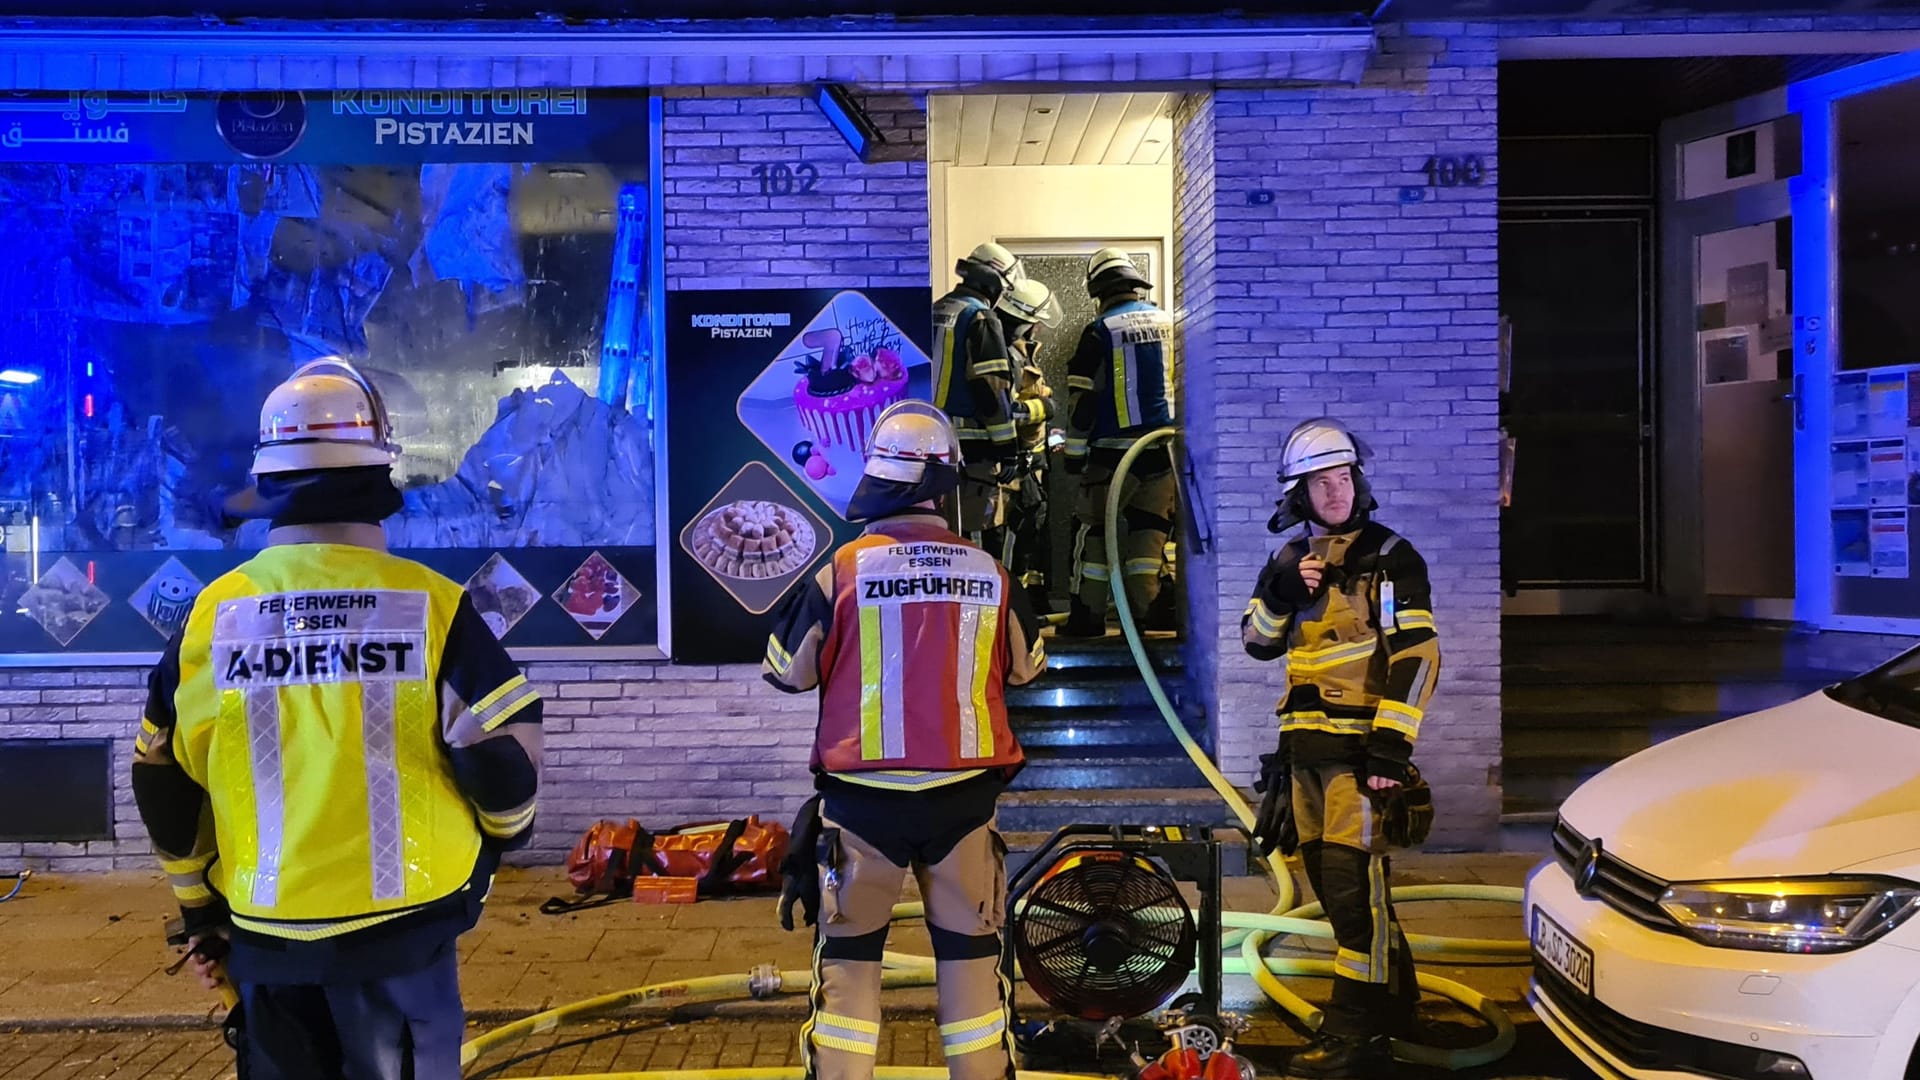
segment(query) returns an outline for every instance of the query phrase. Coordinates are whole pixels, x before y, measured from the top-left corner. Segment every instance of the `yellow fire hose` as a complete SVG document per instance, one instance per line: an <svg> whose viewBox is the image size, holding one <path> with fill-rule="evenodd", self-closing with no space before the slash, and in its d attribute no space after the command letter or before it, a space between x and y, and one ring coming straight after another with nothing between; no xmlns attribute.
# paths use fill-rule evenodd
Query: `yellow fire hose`
<svg viewBox="0 0 1920 1080"><path fill-rule="evenodd" d="M799 1067L739 1067L656 1071L640 1071L567 1075L559 1077L532 1078L532 1080L802 1080L805 1071ZM944 1067L879 1066L875 1071L875 1080L946 1080L950 1071ZM1018 1075L1025 1080L1087 1080L1088 1074L1074 1074L1023 1070Z"/></svg>
<svg viewBox="0 0 1920 1080"><path fill-rule="evenodd" d="M1318 958L1265 956L1265 947L1283 936L1331 941L1334 933L1317 902L1296 907L1297 889L1283 861L1271 858L1267 864L1278 899L1270 913L1224 912L1222 949L1240 953L1224 962L1224 973L1250 975L1271 1001L1310 1028L1318 1029L1323 1014L1280 982L1279 976L1333 978L1334 963ZM722 975L645 986L568 1004L502 1026L477 1037L462 1047L463 1068L516 1039L552 1031L562 1023L647 1004L679 1005L775 993L802 993L811 989L810 971ZM1471 987L1422 971L1417 976L1422 989L1448 998L1487 1021L1494 1035L1476 1047L1446 1050L1395 1040L1393 1050L1400 1060L1454 1070L1477 1067L1498 1060L1513 1047L1516 1031L1502 1008ZM1255 825L1254 811L1191 737L1166 695L1137 630L1121 576L1114 576L1110 587L1129 648L1162 717L1195 765L1249 833ZM1530 953L1525 939L1473 939L1407 935L1416 958L1460 964L1523 963ZM787 1080L804 1075L799 1067L714 1069L586 1074L540 1080ZM1144 436L1121 458L1108 489L1105 542L1109 566L1121 566L1117 524L1124 483L1141 450L1176 435L1170 426ZM1522 889L1474 885L1401 887L1390 891L1395 903L1447 900L1521 903ZM889 952L884 957L883 989L933 985L933 958ZM877 1069L876 1080L920 1080L947 1076L946 1068L884 1067ZM896 921L925 917L923 904L897 904L892 917ZM1021 1071L1028 1080L1081 1080L1090 1075Z"/></svg>

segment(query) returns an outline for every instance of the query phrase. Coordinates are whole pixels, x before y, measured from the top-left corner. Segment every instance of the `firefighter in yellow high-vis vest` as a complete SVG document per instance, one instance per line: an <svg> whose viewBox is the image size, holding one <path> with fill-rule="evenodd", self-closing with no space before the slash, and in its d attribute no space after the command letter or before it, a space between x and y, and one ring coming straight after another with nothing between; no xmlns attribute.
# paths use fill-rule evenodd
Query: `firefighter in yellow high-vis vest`
<svg viewBox="0 0 1920 1080"><path fill-rule="evenodd" d="M386 551L381 523L403 505L389 474L396 450L378 393L351 365L330 358L304 366L266 398L248 503L273 522L266 549L207 587L153 673L131 776L138 808L183 911L201 979L211 982L219 956L239 993L245 1031L243 1076L352 1080L453 1080L459 1076L464 1014L457 981L455 938L476 923L501 854L531 837L541 749L541 701L456 582Z"/></svg>
<svg viewBox="0 0 1920 1080"><path fill-rule="evenodd" d="M1352 1080L1385 1076L1391 1069L1390 1037L1409 1034L1419 994L1412 956L1390 900L1390 849L1420 843L1431 820L1431 794L1410 761L1439 672L1440 656L1427 564L1410 542L1371 518L1376 507L1364 469L1366 447L1343 423L1325 417L1299 424L1283 444L1279 474L1283 495L1268 528L1278 534L1304 524L1306 533L1274 554L1260 575L1242 621L1244 647L1256 660L1286 659L1288 691L1279 704L1280 734L1275 753L1264 756L1259 789L1265 794L1254 832L1261 852L1298 853L1336 937L1335 980L1317 1046L1293 1058L1286 1076L1303 1080Z"/></svg>

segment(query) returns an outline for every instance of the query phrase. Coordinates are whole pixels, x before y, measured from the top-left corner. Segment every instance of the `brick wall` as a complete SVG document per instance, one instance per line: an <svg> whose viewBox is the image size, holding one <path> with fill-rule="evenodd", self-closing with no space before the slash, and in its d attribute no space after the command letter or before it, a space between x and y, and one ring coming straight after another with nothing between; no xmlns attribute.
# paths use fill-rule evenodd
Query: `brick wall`
<svg viewBox="0 0 1920 1080"><path fill-rule="evenodd" d="M1218 618L1219 586L1217 555L1211 548L1202 554L1194 539L1213 534L1218 519L1210 499L1217 490L1219 434L1225 421L1214 419L1218 394L1245 391L1249 381L1245 375L1227 376L1216 372L1215 328L1218 311L1215 156L1215 100L1209 93L1187 95L1175 112L1173 263L1176 273L1172 307L1177 335L1175 359L1181 393L1178 418L1183 428L1182 444L1192 472L1188 504L1201 518L1186 522L1181 544L1181 573L1190 626L1206 629L1191 636L1185 658L1195 686L1217 687L1221 654L1213 646L1212 629Z"/></svg>
<svg viewBox="0 0 1920 1080"><path fill-rule="evenodd" d="M754 96L712 94L668 100L665 112L665 164L666 266L669 289L924 286L929 279L930 219L925 159L924 104L905 97L870 97L865 104L886 135L892 160L862 164L803 91L770 91ZM755 166L803 163L818 169L818 182L809 193L763 197Z"/></svg>
<svg viewBox="0 0 1920 1080"><path fill-rule="evenodd" d="M758 813L787 821L812 789L806 769L816 704L811 696L785 696L763 683L756 667L741 665L706 666L635 662L600 664L533 664L527 674L545 697L546 756L540 821L533 844L514 861L548 862L560 859L592 822L607 816L635 817L651 828Z"/></svg>
<svg viewBox="0 0 1920 1080"><path fill-rule="evenodd" d="M1211 633L1219 656L1217 695L1222 765L1234 779L1248 782L1274 739L1272 709L1284 680L1280 664L1255 665L1240 650L1238 625L1246 594L1275 540L1267 532L1279 442L1295 422L1328 412L1344 417L1371 442L1382 518L1414 541L1432 566L1445 658L1444 675L1415 758L1440 791L1435 844L1469 846L1494 842L1499 814L1499 635L1496 386L1497 291L1495 226L1496 44L1491 27L1414 25L1383 30L1379 50L1359 88L1217 90L1213 98L1216 241L1211 372L1193 366L1190 383L1211 377L1215 398L1212 441L1195 440L1218 515L1218 591L1213 621L1197 620L1195 635ZM1484 186L1446 189L1421 202L1402 202L1401 188L1425 182L1418 168L1435 153L1480 154L1490 169ZM1271 204L1249 205L1254 189L1273 192Z"/></svg>

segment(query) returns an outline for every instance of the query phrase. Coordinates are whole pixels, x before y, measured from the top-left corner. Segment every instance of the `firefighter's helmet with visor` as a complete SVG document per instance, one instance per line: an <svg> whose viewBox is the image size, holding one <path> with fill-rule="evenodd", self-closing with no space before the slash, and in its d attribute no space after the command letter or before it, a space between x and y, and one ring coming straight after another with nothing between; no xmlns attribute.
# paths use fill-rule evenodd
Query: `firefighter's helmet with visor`
<svg viewBox="0 0 1920 1080"><path fill-rule="evenodd" d="M945 412L927 402L910 400L897 403L881 413L871 431L865 453L864 474L851 499L846 516L852 521L863 521L894 514L926 502L936 501L958 487L963 457L959 439Z"/></svg>

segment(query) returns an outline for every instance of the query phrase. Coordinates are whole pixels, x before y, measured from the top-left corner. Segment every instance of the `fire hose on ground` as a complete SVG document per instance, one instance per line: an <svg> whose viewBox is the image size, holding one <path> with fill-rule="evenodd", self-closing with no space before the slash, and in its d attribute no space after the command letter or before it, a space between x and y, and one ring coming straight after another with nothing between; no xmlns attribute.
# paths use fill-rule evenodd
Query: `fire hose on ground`
<svg viewBox="0 0 1920 1080"><path fill-rule="evenodd" d="M1281 859L1266 861L1278 900L1269 913L1223 912L1223 951L1239 953L1224 964L1225 973L1249 975L1273 1004L1312 1030L1320 1027L1322 1012L1281 983L1280 976L1332 978L1334 962L1320 958L1266 956L1267 946L1284 937L1332 941L1333 930L1318 902L1298 906L1294 879ZM473 1039L462 1047L462 1068L518 1039L551 1032L562 1024L645 1005L679 1005L810 991L811 972L764 969L746 974L713 976L645 986L575 1002L503 1025ZM1493 1036L1474 1047L1447 1050L1395 1039L1393 1051L1401 1061L1459 1071L1501 1059L1514 1046L1515 1030L1504 1010L1486 996L1458 982L1420 970L1417 981L1423 990L1449 999L1485 1020ZM1250 834L1256 816L1244 797L1218 770L1190 734L1164 691L1135 623L1121 577L1114 576L1112 593L1126 642L1162 717L1193 763ZM1530 952L1525 939L1474 939L1408 934L1408 941L1416 959L1456 964L1524 963ZM564 1080L786 1080L804 1075L799 1067L704 1069L576 1074ZM1145 435L1121 458L1110 483L1105 513L1108 566L1121 566L1117 525L1125 481L1140 452L1177 434L1171 426ZM1392 902L1471 901L1521 904L1522 890L1510 886L1403 886L1390 890ZM934 982L933 958L888 952L885 957L882 989L931 986ZM918 1080L948 1075L943 1067L879 1067L876 1080ZM895 922L925 917L922 904L898 904L892 913ZM1028 1080L1065 1080L1095 1075L1021 1071Z"/></svg>

